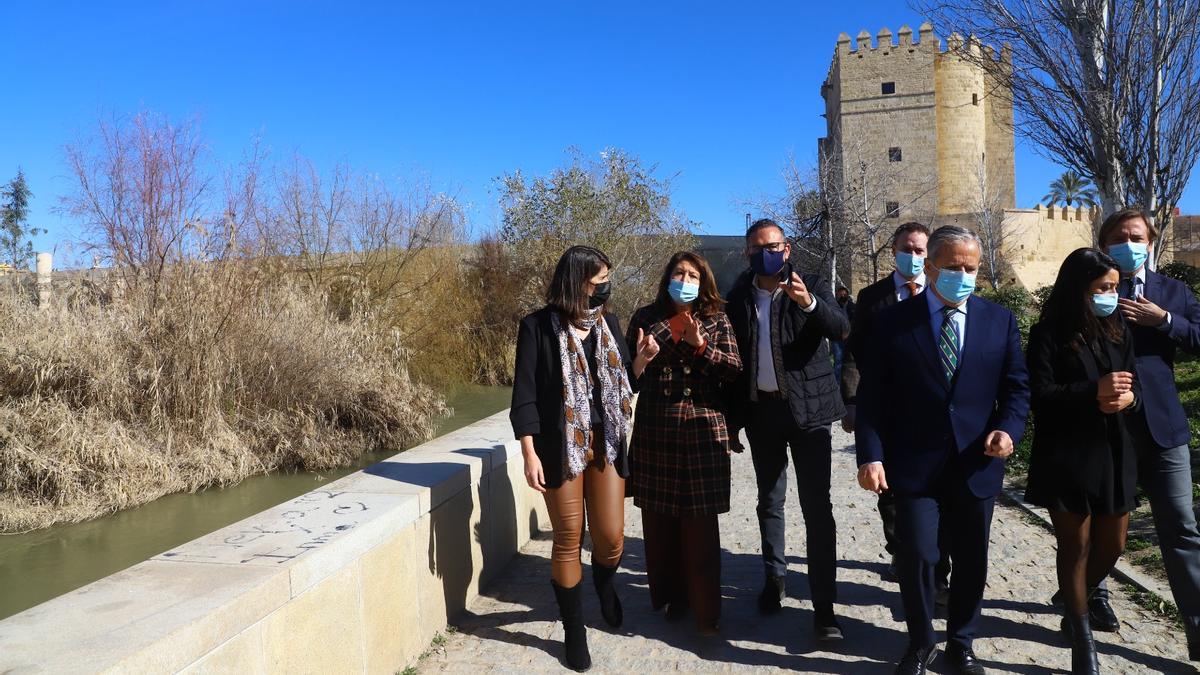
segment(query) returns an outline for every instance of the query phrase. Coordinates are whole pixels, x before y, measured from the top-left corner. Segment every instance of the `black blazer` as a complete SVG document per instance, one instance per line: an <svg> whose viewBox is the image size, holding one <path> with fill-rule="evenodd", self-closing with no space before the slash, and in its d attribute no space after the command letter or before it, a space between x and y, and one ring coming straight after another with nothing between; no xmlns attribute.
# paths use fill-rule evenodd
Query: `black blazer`
<svg viewBox="0 0 1200 675"><path fill-rule="evenodd" d="M864 346L871 333L876 315L882 309L897 304L895 284L892 273L862 289L859 293L843 360L841 388L844 401L848 404L855 404L858 385L861 377L862 359L866 356Z"/></svg>
<svg viewBox="0 0 1200 675"><path fill-rule="evenodd" d="M1099 486L1107 474L1132 474L1136 469L1136 451L1127 426L1127 416L1138 413L1142 396L1141 376L1135 375L1133 386L1136 404L1115 415L1103 413L1097 403L1098 380L1109 372L1121 371L1136 372L1133 334L1123 322L1124 339L1119 345L1104 339L1099 348L1106 349L1111 368L1103 368L1090 347L1076 348L1056 338L1045 324L1039 323L1031 328L1027 348L1034 430L1031 453L1030 483L1045 481L1066 481L1091 486ZM1134 483L1131 479L1125 486L1128 492L1120 501L1132 503ZM1114 466L1114 456L1129 465Z"/></svg>
<svg viewBox="0 0 1200 675"><path fill-rule="evenodd" d="M510 417L515 437L532 436L536 452L542 463L546 487L559 488L564 480L565 424L563 397L563 382L558 340L553 330L551 319L554 310L547 306L522 318L519 327ZM625 364L631 387L637 388L630 357L619 322L615 316L605 313L604 318ZM622 438L615 465L620 477L628 477L627 436Z"/></svg>

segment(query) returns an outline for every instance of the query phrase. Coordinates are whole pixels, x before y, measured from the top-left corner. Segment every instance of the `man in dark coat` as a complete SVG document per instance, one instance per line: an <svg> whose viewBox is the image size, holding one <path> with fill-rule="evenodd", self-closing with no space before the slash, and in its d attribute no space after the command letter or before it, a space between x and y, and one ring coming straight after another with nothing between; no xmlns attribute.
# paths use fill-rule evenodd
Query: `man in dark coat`
<svg viewBox="0 0 1200 675"><path fill-rule="evenodd" d="M852 434L854 430L857 389L863 367L868 367L861 360L866 357L863 346L869 342L878 312L925 291L927 283L924 267L930 230L924 223L908 222L897 227L892 238L892 252L896 267L892 273L860 291L855 314L851 321L851 332L847 341L848 353L841 375L842 389L847 411L842 423L843 429ZM886 552L894 558L888 569L888 576L895 577L894 559L897 549L895 530L895 495L888 490L879 494L878 507L883 527ZM947 545L941 545L943 553L936 568L937 605L944 606L948 598L950 562Z"/></svg>
<svg viewBox="0 0 1200 675"><path fill-rule="evenodd" d="M846 339L836 339L830 341L833 358L835 379L840 382L843 376L843 366L846 359L847 343ZM834 293L838 305L846 315L848 321L853 325L856 307L855 301L851 299L849 288L839 285Z"/></svg>
<svg viewBox="0 0 1200 675"><path fill-rule="evenodd" d="M1144 403L1134 419L1134 436L1140 447L1138 481L1150 502L1169 585L1183 619L1190 659L1200 661L1200 538L1193 503L1188 420L1174 380L1174 362L1177 348L1200 353L1200 305L1187 285L1146 268L1159 232L1140 210L1128 209L1116 212L1105 221L1098 233L1098 241L1120 264L1123 278L1119 287L1119 310L1132 329L1135 351L1136 377L1140 384ZM1089 596L1089 615L1094 628L1115 631L1120 626L1109 604L1105 584L1100 584Z"/></svg>
<svg viewBox="0 0 1200 675"><path fill-rule="evenodd" d="M940 522L946 520L955 568L951 581L946 633L949 672L979 674L985 671L973 652L973 639L978 635L988 566L988 540L995 498L1001 490L1006 458L1023 434L1029 406L1029 384L1015 316L1005 308L972 295L980 258L980 239L968 229L945 225L930 236L928 262L931 290L880 311L866 348L868 366L859 388L856 442L860 485L871 492L894 491L896 495L897 569L910 644L896 672L902 675L923 675L936 652L936 635L932 626Z"/></svg>
<svg viewBox="0 0 1200 675"><path fill-rule="evenodd" d="M726 311L735 333L744 368L738 380L728 390L730 430L746 429L757 480L757 507L766 580L758 604L767 614L778 610L785 595L786 556L784 536L784 513L789 445L795 468L807 535L808 576L814 609L814 632L820 640L835 640L843 637L834 612L836 597L836 530L830 497L831 450L831 423L843 417L844 410L831 362L828 341L846 337L849 322L830 292L828 282L815 275L799 273L787 262L792 251L781 226L766 218L753 223L746 233L747 254L751 269L741 276L729 295Z"/></svg>

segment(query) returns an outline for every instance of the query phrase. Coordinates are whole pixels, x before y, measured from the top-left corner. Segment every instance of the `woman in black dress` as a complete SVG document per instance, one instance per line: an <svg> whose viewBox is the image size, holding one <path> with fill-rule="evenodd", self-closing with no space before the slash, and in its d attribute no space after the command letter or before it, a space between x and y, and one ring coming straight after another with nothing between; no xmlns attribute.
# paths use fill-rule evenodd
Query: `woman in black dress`
<svg viewBox="0 0 1200 675"><path fill-rule="evenodd" d="M657 352L657 345L645 338L634 345L635 357L631 362L618 320L604 311L610 292L610 261L600 250L585 246L572 246L559 260L546 295L546 306L522 319L519 326L514 384L510 417L516 439L521 441L527 484L544 495L553 530L551 581L564 626L566 662L573 670L586 670L591 664L581 606L581 545L585 521L592 539L592 573L604 620L614 627L622 624L622 609L612 583L623 552L625 479L628 475L627 430L632 408L632 385Z"/></svg>
<svg viewBox="0 0 1200 675"><path fill-rule="evenodd" d="M1104 252L1084 247L1071 253L1061 266L1053 290L1043 307L1039 321L1030 331L1027 352L1035 425L1026 499L1049 510L1058 544L1057 567L1060 589L1065 602L1063 629L1072 640L1072 673L1098 673L1098 663L1088 617L1088 592L1107 576L1124 549L1136 482L1136 451L1126 417L1140 406L1131 332L1115 312L1120 267Z"/></svg>
<svg viewBox="0 0 1200 675"><path fill-rule="evenodd" d="M642 509L647 577L653 608L668 606L668 616L675 618L690 605L700 634L715 634L720 614L720 545L718 514L730 510L731 442L723 411L721 385L733 380L742 369L736 342L709 264L697 253L677 252L664 268L655 302L637 310L629 324L627 340L631 348L648 337L661 346L661 352L640 377L640 392L631 445L632 467L630 483L635 505Z"/></svg>

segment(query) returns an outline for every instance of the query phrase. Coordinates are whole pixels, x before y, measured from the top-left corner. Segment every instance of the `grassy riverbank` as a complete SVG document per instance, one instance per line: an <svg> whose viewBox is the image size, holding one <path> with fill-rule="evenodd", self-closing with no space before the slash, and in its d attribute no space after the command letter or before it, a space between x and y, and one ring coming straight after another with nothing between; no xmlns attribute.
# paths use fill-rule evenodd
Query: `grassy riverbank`
<svg viewBox="0 0 1200 675"><path fill-rule="evenodd" d="M20 532L64 522L77 522L151 501L165 494L234 484L247 477L282 469L313 470L343 466L366 453L408 446L432 436L435 422L447 412L442 396L409 378L406 352L393 331L382 328L366 312L332 317L322 295L277 281L241 280L246 271L215 268L178 277L169 284L126 288L117 300L40 308L13 294L0 294L0 532Z"/></svg>

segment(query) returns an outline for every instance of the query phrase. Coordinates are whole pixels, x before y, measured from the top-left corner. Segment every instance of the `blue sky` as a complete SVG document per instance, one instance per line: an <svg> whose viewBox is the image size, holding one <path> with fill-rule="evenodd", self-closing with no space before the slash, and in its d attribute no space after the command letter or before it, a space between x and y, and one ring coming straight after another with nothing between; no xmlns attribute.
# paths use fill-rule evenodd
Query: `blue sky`
<svg viewBox="0 0 1200 675"><path fill-rule="evenodd" d="M621 147L658 166L658 176L675 176L674 203L709 234L737 233L743 225L744 201L782 188L781 171L793 155L800 164L812 162L816 138L824 132L819 91L839 33L921 23L900 1L867 0L853 3L603 2L431 3L262 1L17 3L6 7L0 62L6 63L4 104L0 106L0 182L24 167L34 193L33 224L51 230L35 243L44 251L78 236L77 223L53 210L68 189L62 145L93 130L101 116L151 110L180 119L195 115L217 159L235 161L257 135L277 158L303 153L325 168L338 161L385 176L427 176L435 187L467 201L477 233L498 224L494 178L519 168L529 174L544 174L565 161L568 146L594 156L607 147ZM1032 206L1061 170L1017 144L1018 206ZM1197 212L1194 189L1184 198L1184 212Z"/></svg>

